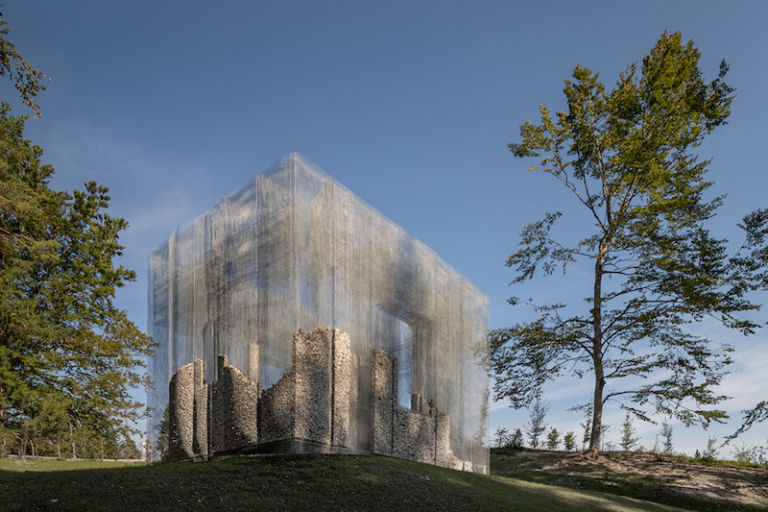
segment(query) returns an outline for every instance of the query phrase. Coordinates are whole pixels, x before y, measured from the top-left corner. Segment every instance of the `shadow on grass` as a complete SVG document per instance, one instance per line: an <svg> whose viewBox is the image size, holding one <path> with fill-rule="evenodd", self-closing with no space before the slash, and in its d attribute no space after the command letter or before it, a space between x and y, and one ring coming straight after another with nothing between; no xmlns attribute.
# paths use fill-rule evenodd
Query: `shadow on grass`
<svg viewBox="0 0 768 512"><path fill-rule="evenodd" d="M380 457L350 456L272 456L255 458L238 458L205 463L160 464L134 467L19 472L0 468L0 496L4 496L4 511L39 510L122 510L129 511L164 510L396 510L419 511L445 510L532 511L672 511L671 507L621 497L540 485L512 479L454 471L429 465Z"/></svg>

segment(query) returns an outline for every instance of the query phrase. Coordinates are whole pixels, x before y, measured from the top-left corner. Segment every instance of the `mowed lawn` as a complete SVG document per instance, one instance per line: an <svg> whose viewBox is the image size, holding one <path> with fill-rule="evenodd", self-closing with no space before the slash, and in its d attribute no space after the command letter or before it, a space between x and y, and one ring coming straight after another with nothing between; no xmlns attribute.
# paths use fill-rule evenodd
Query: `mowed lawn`
<svg viewBox="0 0 768 512"><path fill-rule="evenodd" d="M298 510L391 511L474 511L670 511L682 509L609 494L560 488L508 478L460 472L418 463L382 457L350 456L272 456L248 458L234 458L205 463L139 464L90 461L20 461L16 459L0 459L0 493L3 511L41 510L168 511L210 510L289 511Z"/></svg>

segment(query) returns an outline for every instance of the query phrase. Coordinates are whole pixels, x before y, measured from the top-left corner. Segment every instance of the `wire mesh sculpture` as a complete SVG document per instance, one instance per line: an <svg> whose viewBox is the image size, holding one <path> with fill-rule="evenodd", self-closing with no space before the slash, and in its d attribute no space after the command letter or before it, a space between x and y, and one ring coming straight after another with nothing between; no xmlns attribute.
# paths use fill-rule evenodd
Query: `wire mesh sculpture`
<svg viewBox="0 0 768 512"><path fill-rule="evenodd" d="M413 392L437 403L450 422L450 448L459 459L470 461L474 471L487 472L489 455L485 444L488 402L488 375L482 364L488 320L488 299L474 285L444 262L435 253L297 153L292 153L189 224L178 228L171 237L149 256L149 328L158 346L149 368L155 386L148 398L153 412L147 426L155 435L168 401L168 382L178 369L198 359L205 362L204 382L218 381L217 357L224 354L235 368L246 369L254 346L258 350L258 368L253 370L261 389L271 388L292 366L292 337L297 330L328 326L349 334L351 353L367 357L377 348L396 361L397 406L411 410ZM350 425L355 450L373 453L372 404L363 398L352 405ZM359 366L358 397L371 397L369 367Z"/></svg>

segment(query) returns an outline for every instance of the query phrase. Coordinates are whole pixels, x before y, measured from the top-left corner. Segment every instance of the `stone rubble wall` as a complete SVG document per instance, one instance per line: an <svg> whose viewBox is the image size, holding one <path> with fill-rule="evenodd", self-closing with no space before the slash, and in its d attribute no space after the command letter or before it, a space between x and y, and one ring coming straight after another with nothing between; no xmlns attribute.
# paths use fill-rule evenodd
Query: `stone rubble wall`
<svg viewBox="0 0 768 512"><path fill-rule="evenodd" d="M293 369L295 373L295 423L293 437L325 444L331 444L331 399L332 373L331 352L332 334L330 328L320 328L308 333L300 329L293 337Z"/></svg>
<svg viewBox="0 0 768 512"><path fill-rule="evenodd" d="M435 464L439 466L459 470L463 470L463 462L455 456L450 447L450 418L445 414L435 408Z"/></svg>
<svg viewBox="0 0 768 512"><path fill-rule="evenodd" d="M210 450L213 454L230 452L256 445L259 441L258 430L258 397L259 393L258 384L253 382L240 370L228 364L226 356L219 356L218 363L218 380L211 386L210 401Z"/></svg>
<svg viewBox="0 0 768 512"><path fill-rule="evenodd" d="M169 404L168 408L169 426L169 437L168 456L170 460L179 460L193 457L194 403L194 362L180 367L171 379L169 386Z"/></svg>
<svg viewBox="0 0 768 512"><path fill-rule="evenodd" d="M343 447L356 445L352 442L350 430L351 400L357 400L357 373L353 371L353 356L350 350L350 340L348 335L334 328L332 335L333 363L332 370L333 374L332 385L332 434L331 445Z"/></svg>
<svg viewBox="0 0 768 512"><path fill-rule="evenodd" d="M208 429L209 405L209 386L205 384L205 362L197 359L194 363L194 387L193 428L193 439L192 441L193 457L203 459L207 459L209 455Z"/></svg>
<svg viewBox="0 0 768 512"><path fill-rule="evenodd" d="M296 413L295 406L295 372L292 370L285 373L279 381L262 393L260 401L258 424L259 428L259 442L264 443L294 438Z"/></svg>
<svg viewBox="0 0 768 512"><path fill-rule="evenodd" d="M400 458L433 464L435 463L435 423L434 418L428 415L399 408L394 410L393 441L393 447L392 456Z"/></svg>
<svg viewBox="0 0 768 512"><path fill-rule="evenodd" d="M472 470L472 463L457 458L450 447L450 418L432 403L425 400L421 389L412 392L410 411L397 406L397 359L376 348L369 358L351 354L349 336L335 329L321 328L310 332L298 331L293 338L293 367L274 385L263 391L253 378L258 376L258 347L249 349L249 370L247 375L228 363L226 355L218 358L218 380L209 386L204 383L205 365L199 360L180 368L170 381L169 428L169 460L206 459L216 455L252 451L262 444L283 441L310 442L322 446L350 449L358 446L356 436L361 434L351 429L351 417L367 413L370 420L370 453L397 457L457 469ZM372 393L371 411L361 411L358 396L362 389ZM361 369L366 370L369 380L358 382Z"/></svg>
<svg viewBox="0 0 768 512"><path fill-rule="evenodd" d="M372 435L373 439L372 450L373 454L392 455L393 417L396 401L395 361L386 354L383 350L375 349L372 356L371 387L373 395L372 416Z"/></svg>

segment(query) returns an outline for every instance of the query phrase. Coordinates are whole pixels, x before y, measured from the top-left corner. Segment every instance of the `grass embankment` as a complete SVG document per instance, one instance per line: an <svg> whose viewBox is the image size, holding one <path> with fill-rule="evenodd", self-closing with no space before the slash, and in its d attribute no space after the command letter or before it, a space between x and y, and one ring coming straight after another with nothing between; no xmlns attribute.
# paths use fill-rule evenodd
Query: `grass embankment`
<svg viewBox="0 0 768 512"><path fill-rule="evenodd" d="M35 510L176 511L205 510L272 510L437 511L590 511L671 511L680 509L615 495L556 487L502 477L472 474L406 461L380 457L348 456L276 456L257 458L238 458L205 463L156 464L147 466L115 465L90 461L82 462L0 460L0 492L4 511Z"/></svg>
<svg viewBox="0 0 768 512"><path fill-rule="evenodd" d="M492 449L491 474L553 486L602 492L651 501L702 512L717 511L768 511L768 472L765 467L725 461L698 461L686 457L630 452L606 452L596 461L586 459L582 454L518 449Z"/></svg>

